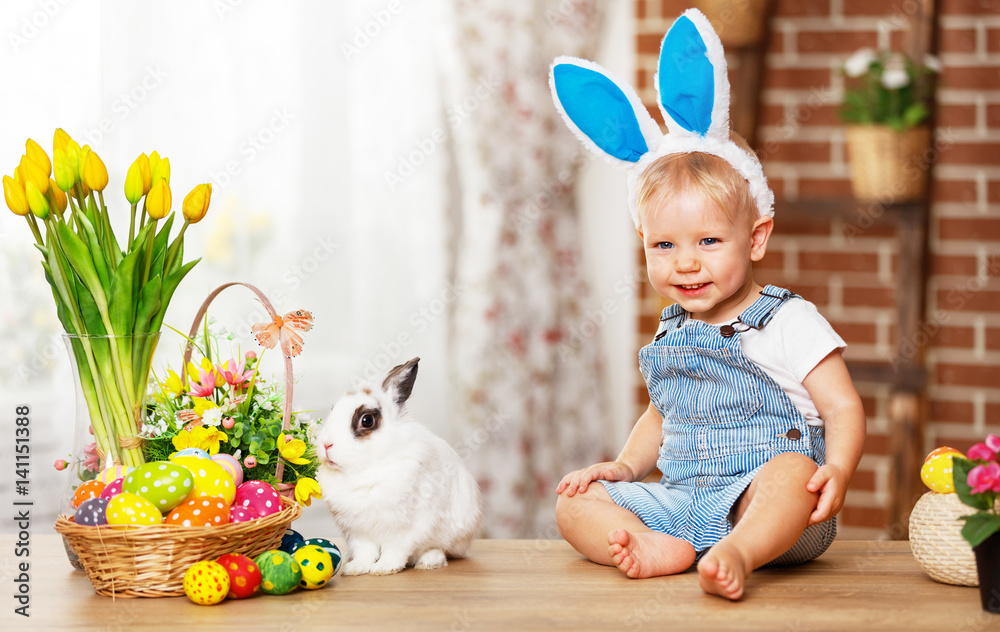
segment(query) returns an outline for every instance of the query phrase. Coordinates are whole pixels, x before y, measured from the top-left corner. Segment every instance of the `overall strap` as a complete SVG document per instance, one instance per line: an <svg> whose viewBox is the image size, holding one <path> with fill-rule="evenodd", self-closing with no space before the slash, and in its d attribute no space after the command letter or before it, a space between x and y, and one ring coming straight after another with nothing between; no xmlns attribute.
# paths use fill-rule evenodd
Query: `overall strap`
<svg viewBox="0 0 1000 632"><path fill-rule="evenodd" d="M662 311L658 331L653 341L659 340L669 331L680 327L684 321L686 312L679 304L675 303L665 307Z"/></svg>
<svg viewBox="0 0 1000 632"><path fill-rule="evenodd" d="M773 285L767 285L760 293L760 297L740 315L739 321L752 328L759 329L764 327L787 299L799 297L789 290Z"/></svg>

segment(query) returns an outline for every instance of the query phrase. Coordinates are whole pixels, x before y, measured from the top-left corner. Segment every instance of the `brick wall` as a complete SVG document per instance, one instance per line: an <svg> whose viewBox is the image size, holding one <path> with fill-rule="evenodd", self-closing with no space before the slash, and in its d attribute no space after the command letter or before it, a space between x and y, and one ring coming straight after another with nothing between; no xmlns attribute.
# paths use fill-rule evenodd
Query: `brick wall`
<svg viewBox="0 0 1000 632"><path fill-rule="evenodd" d="M887 362L900 347L924 359L928 370L925 450L944 444L964 450L988 432L1000 433L1000 12L994 0L937 0L937 48L944 67L937 96L936 154L930 211L926 307L918 333L901 342L896 331L899 272L899 237L891 223L877 222L868 227L860 207L856 216L777 218L768 254L758 267L757 281L787 286L814 302L848 342L847 360ZM861 46L905 49L914 0L775 0L767 43L756 142L772 187L780 200L843 199L850 196L843 130L836 114L843 90L839 69L848 55ZM868 415L869 435L864 456L841 516L841 534L853 538L891 536L899 530L889 523L891 457L889 431L890 383L856 382ZM637 88L657 120L653 79L659 42L674 18L691 4L674 0L637 0ZM645 344L653 333L662 302L649 289L642 299L637 345ZM729 54L733 85L740 57ZM643 408L649 400L640 386L636 405Z"/></svg>

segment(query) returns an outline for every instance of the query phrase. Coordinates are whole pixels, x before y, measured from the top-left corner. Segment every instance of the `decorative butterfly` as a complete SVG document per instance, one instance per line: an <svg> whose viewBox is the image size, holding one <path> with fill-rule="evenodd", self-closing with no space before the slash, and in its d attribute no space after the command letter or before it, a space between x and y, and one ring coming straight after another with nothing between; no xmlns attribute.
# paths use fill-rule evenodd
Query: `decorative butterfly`
<svg viewBox="0 0 1000 632"><path fill-rule="evenodd" d="M313 327L313 316L309 311L299 310L287 313L283 316L276 316L271 323L259 323L252 326L252 330L258 342L263 346L272 349L280 342L281 347L286 357L293 357L301 353L304 342L298 332L307 332Z"/></svg>
<svg viewBox="0 0 1000 632"><path fill-rule="evenodd" d="M201 416L197 415L193 410L190 409L186 410L181 410L176 412L175 415L176 420L185 424L184 430L190 431L195 427L203 425L203 420Z"/></svg>

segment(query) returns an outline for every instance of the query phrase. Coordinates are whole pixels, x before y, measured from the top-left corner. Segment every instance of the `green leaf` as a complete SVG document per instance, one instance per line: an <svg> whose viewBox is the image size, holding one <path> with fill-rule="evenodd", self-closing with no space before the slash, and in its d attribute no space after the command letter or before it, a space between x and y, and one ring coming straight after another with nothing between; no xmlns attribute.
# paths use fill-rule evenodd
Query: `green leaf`
<svg viewBox="0 0 1000 632"><path fill-rule="evenodd" d="M176 288L184 277L200 260L200 258L188 263L168 274L163 282L160 294L160 306L152 319L149 331L158 331L161 325L168 305Z"/></svg>
<svg viewBox="0 0 1000 632"><path fill-rule="evenodd" d="M117 269L112 280L109 304L109 319L116 334L121 335L132 333L134 323L137 304L134 293L134 275L139 253L134 251L127 254Z"/></svg>
<svg viewBox="0 0 1000 632"><path fill-rule="evenodd" d="M990 536L1000 530L1000 515L989 513L976 513L976 514L960 517L966 523L962 529L962 536L973 547L977 547Z"/></svg>
<svg viewBox="0 0 1000 632"><path fill-rule="evenodd" d="M911 128L920 124L927 118L928 114L927 107L922 103L913 103L903 111L903 120L907 128Z"/></svg>
<svg viewBox="0 0 1000 632"><path fill-rule="evenodd" d="M89 290L85 288L80 288L78 295L78 303L80 314L83 320L83 324L85 331L81 333L88 335L107 335L108 333L104 324L100 311Z"/></svg>
<svg viewBox="0 0 1000 632"><path fill-rule="evenodd" d="M275 450L276 445L273 438L267 438L262 442L261 446L264 451L269 453Z"/></svg>
<svg viewBox="0 0 1000 632"><path fill-rule="evenodd" d="M111 273L106 259L94 226L86 216L80 216L79 221L82 237L89 249L92 261L105 293L109 293L111 280Z"/></svg>
<svg viewBox="0 0 1000 632"><path fill-rule="evenodd" d="M89 250L82 240L64 223L55 223L62 251L70 265L80 278L86 288L90 290L96 305L104 312L107 307L107 298Z"/></svg>
<svg viewBox="0 0 1000 632"><path fill-rule="evenodd" d="M138 233L133 241L129 250L139 250L145 245L148 238L149 231L153 229L154 225L151 222L144 225Z"/></svg>
<svg viewBox="0 0 1000 632"><path fill-rule="evenodd" d="M985 494L972 494L970 486L967 481L969 472L977 465L966 458L956 456L953 459L953 473L954 483L959 500L965 504L976 509L985 511L992 508L992 504Z"/></svg>
<svg viewBox="0 0 1000 632"><path fill-rule="evenodd" d="M134 332L139 333L146 333L160 330L158 326L154 327L149 324L161 307L161 281L160 276L156 275L148 281L143 286L139 294L134 323ZM129 254L139 254L138 251Z"/></svg>
<svg viewBox="0 0 1000 632"><path fill-rule="evenodd" d="M269 433L273 438L277 438L281 434L282 430L280 423L270 424Z"/></svg>

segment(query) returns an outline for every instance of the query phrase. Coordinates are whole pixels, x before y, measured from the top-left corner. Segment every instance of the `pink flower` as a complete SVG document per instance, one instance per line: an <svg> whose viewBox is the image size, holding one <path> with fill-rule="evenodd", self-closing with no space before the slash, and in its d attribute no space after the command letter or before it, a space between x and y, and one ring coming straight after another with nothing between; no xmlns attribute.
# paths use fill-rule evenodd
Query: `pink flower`
<svg viewBox="0 0 1000 632"><path fill-rule="evenodd" d="M238 364L232 357L225 365L219 368L220 371L227 383L237 391L247 387L254 374L254 370L248 370L244 371L244 367Z"/></svg>
<svg viewBox="0 0 1000 632"><path fill-rule="evenodd" d="M970 460L994 461L997 456L997 451L990 448L987 443L977 443L970 448L967 454L967 458ZM991 435L993 438L995 435Z"/></svg>
<svg viewBox="0 0 1000 632"><path fill-rule="evenodd" d="M99 458L96 451L96 442L83 447L86 457L82 463L82 466L86 469L92 472L98 472Z"/></svg>
<svg viewBox="0 0 1000 632"><path fill-rule="evenodd" d="M253 351L251 350L246 352L245 356L246 360L251 361L252 361L257 358L257 354Z"/></svg>
<svg viewBox="0 0 1000 632"><path fill-rule="evenodd" d="M191 389L188 394L195 397L207 398L213 394L217 382L216 371L200 368L199 384L192 382Z"/></svg>
<svg viewBox="0 0 1000 632"><path fill-rule="evenodd" d="M989 434L985 442L987 447L995 452L1000 453L1000 436Z"/></svg>
<svg viewBox="0 0 1000 632"><path fill-rule="evenodd" d="M977 494L989 491L1000 492L1000 464L994 462L987 465L978 465L970 471L968 476L967 481L971 488L970 493Z"/></svg>

